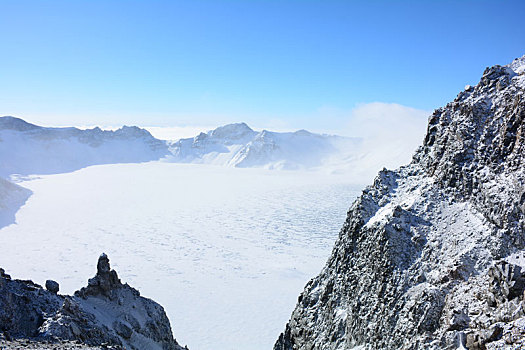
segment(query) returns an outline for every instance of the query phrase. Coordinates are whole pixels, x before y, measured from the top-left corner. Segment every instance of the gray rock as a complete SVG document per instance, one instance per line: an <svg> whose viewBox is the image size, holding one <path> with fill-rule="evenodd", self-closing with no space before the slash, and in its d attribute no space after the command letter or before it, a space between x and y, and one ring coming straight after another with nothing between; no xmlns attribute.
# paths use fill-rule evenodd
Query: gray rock
<svg viewBox="0 0 525 350"><path fill-rule="evenodd" d="M57 294L59 290L59 283L55 281L51 280L46 280L45 286L47 290L55 294Z"/></svg>
<svg viewBox="0 0 525 350"><path fill-rule="evenodd" d="M141 349L146 345L152 349L179 350L183 349L172 336L171 326L162 306L149 299L140 296L139 292L119 280L116 272L110 268L108 257L103 253L98 260L96 276L88 281L88 286L76 292L74 296L57 295L58 283L50 280L46 281L46 290L30 281L14 280L4 277L3 269L0 281L0 329L10 337L29 339L42 342L55 341L76 341L89 346L134 349Z"/></svg>
<svg viewBox="0 0 525 350"><path fill-rule="evenodd" d="M469 327L470 319L467 313L463 310L453 310L450 316L449 317L449 325L448 330L463 330Z"/></svg>
<svg viewBox="0 0 525 350"><path fill-rule="evenodd" d="M83 288L75 293L75 296L81 297L96 296L105 296L115 300L116 294L111 291L117 290L123 287L123 285L118 277L116 271L110 269L109 259L104 252L98 259L96 276L88 280L88 286ZM138 294L138 290L134 292Z"/></svg>
<svg viewBox="0 0 525 350"><path fill-rule="evenodd" d="M6 274L4 269L0 268L0 278L11 279L11 276L7 274Z"/></svg>
<svg viewBox="0 0 525 350"><path fill-rule="evenodd" d="M82 333L81 329L75 324L77 323L71 323L70 326L72 334L76 337L79 337Z"/></svg>
<svg viewBox="0 0 525 350"><path fill-rule="evenodd" d="M115 321L113 328L114 328L117 333L118 334L125 339L130 339L133 332L133 330L127 325L119 321Z"/></svg>

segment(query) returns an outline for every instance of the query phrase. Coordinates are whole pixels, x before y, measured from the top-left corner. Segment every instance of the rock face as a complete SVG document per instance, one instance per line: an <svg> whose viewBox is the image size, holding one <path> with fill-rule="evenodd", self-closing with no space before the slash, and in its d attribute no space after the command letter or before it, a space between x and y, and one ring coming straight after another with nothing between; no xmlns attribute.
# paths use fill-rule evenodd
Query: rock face
<svg viewBox="0 0 525 350"><path fill-rule="evenodd" d="M173 337L169 321L162 306L149 299L140 296L139 292L126 284L122 284L115 271L110 268L108 257L103 253L98 260L96 276L89 280L88 286L76 292L74 296L58 295L58 284L49 283L49 291L30 281L13 280L0 269L0 331L8 340L23 338L41 342L58 341L78 341L88 346L111 346L115 348L138 349L184 350Z"/></svg>
<svg viewBox="0 0 525 350"><path fill-rule="evenodd" d="M352 205L331 256L321 273L307 284L285 329L276 342L274 349L458 349L521 349L525 347L525 235L525 169L523 159L525 155L525 56L508 65L487 68L479 84L460 93L455 100L432 114L423 146L418 149L410 164L394 171L382 170L375 180Z"/></svg>
<svg viewBox="0 0 525 350"><path fill-rule="evenodd" d="M50 280L46 280L45 286L47 290L55 294L57 294L59 290L59 285L56 281Z"/></svg>

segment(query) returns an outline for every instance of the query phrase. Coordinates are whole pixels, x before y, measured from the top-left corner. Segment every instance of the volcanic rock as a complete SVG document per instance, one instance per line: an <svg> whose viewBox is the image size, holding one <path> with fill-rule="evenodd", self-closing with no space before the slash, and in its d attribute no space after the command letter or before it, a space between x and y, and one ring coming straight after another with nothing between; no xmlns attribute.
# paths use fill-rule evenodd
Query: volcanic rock
<svg viewBox="0 0 525 350"><path fill-rule="evenodd" d="M42 349L48 348L46 344L61 342L77 342L84 345L78 348L95 348L99 347L119 349L137 349L184 350L172 336L171 326L162 306L151 300L140 296L139 292L126 284L122 284L115 271L110 268L108 257L103 253L98 260L97 273L89 282L87 286L76 292L74 296L58 295L58 283L50 280L46 281L46 289L30 281L13 280L0 268L0 334L4 334L0 344L7 349L16 348L21 341L26 341L29 349L40 342ZM57 349L64 348L57 345Z"/></svg>
<svg viewBox="0 0 525 350"><path fill-rule="evenodd" d="M55 294L57 294L59 290L59 285L56 281L50 280L46 280L45 286L47 290Z"/></svg>

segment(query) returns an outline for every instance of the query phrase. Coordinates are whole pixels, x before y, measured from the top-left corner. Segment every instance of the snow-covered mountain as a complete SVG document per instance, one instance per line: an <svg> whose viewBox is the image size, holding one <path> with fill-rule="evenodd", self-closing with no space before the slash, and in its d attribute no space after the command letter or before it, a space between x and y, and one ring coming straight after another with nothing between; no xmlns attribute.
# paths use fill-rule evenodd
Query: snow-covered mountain
<svg viewBox="0 0 525 350"><path fill-rule="evenodd" d="M525 343L525 123L525 56L507 65L487 68L477 86L467 86L454 101L434 111L429 120L426 138L410 164L393 171L382 170L374 181L352 205L329 260L319 275L308 282L284 331L275 344L274 350L325 349L338 350L349 349L471 349L525 349Z"/></svg>
<svg viewBox="0 0 525 350"><path fill-rule="evenodd" d="M246 123L236 123L219 127L206 133L201 133L193 138L182 139L169 143L172 156L168 157L170 161L184 163L199 163L232 166L237 167L262 167L270 169L305 169L320 166L335 154L339 153L345 148L354 148L361 141L356 138L347 138L338 136L314 134L304 130L280 133L263 130L259 132L252 130Z"/></svg>
<svg viewBox="0 0 525 350"><path fill-rule="evenodd" d="M28 123L18 118L6 116L0 118L0 178L15 174L27 175L32 174L45 174L69 172L89 165L117 163L129 163L163 159L173 162L210 164L237 167L257 167L292 170L313 168L326 164L336 158L340 163L344 152L346 159L352 160L358 152L361 139L311 133L305 130L281 133L264 130L254 131L244 123L229 124L191 138L169 141L157 140L147 130L132 126L126 126L114 131L103 130L97 127L85 130L72 127L62 128L53 128L43 127Z"/></svg>
<svg viewBox="0 0 525 350"><path fill-rule="evenodd" d="M156 160L164 156L169 152L165 142L155 139L148 131L134 126L130 127L125 126L115 131L102 130L97 127L91 129L83 130L72 127L62 128L47 128L28 123L18 118L8 116L0 118L0 177L4 177L14 174L44 174L68 172L79 169L86 166L98 164L140 162Z"/></svg>

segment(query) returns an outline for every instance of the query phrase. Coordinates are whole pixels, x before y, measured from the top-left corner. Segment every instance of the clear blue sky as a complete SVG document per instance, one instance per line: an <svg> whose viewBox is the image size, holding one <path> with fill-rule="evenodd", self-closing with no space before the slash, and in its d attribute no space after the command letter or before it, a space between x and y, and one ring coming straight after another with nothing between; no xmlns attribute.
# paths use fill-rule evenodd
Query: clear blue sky
<svg viewBox="0 0 525 350"><path fill-rule="evenodd" d="M477 83L484 68L489 65L504 64L525 53L525 1L194 1L70 1L0 1L0 115L13 115L46 125L125 124L152 125L212 125L242 120L262 125L266 119L282 122L283 126L321 128L329 111L350 111L358 105L373 102L395 103L429 111L448 102L467 84Z"/></svg>

